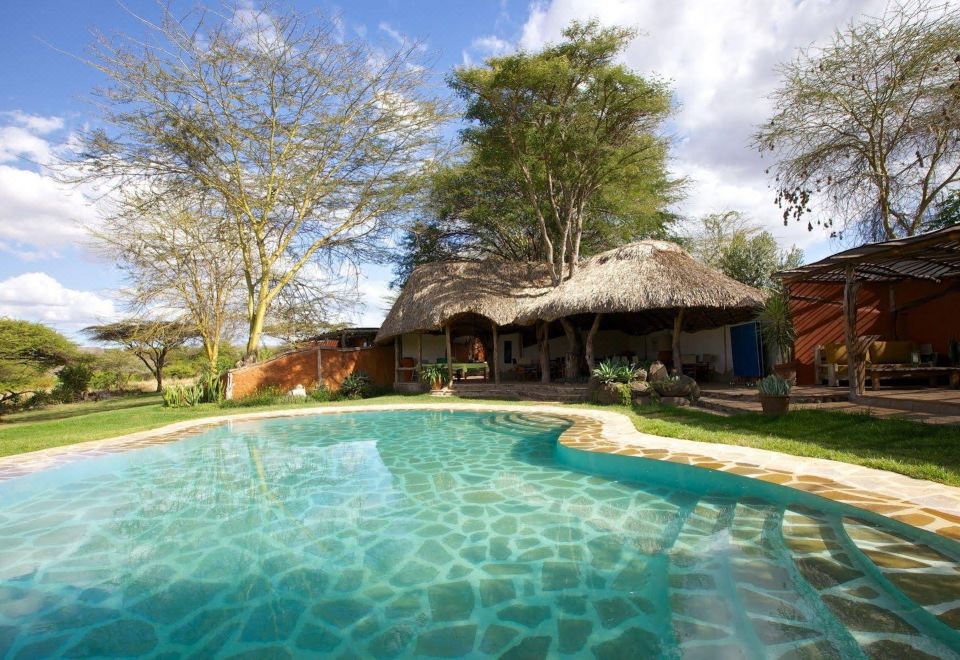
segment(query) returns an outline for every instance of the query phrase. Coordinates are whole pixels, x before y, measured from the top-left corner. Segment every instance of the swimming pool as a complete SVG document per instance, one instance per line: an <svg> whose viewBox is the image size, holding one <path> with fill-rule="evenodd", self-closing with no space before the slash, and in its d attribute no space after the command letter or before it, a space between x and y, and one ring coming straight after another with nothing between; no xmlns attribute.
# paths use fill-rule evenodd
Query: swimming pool
<svg viewBox="0 0 960 660"><path fill-rule="evenodd" d="M287 657L324 654L382 658L408 656L757 657L954 657L960 647L960 549L956 544L812 495L713 471L643 459L598 455L557 447L556 439L570 422L541 414L426 411L352 413L234 422L167 444L82 461L0 483L0 657L127 655Z"/></svg>

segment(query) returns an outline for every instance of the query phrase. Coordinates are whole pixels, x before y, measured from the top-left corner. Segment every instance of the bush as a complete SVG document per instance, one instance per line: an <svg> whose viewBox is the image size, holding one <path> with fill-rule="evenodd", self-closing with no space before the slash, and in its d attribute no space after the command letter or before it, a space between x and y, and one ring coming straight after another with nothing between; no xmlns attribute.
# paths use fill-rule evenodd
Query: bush
<svg viewBox="0 0 960 660"><path fill-rule="evenodd" d="M371 392L371 381L369 375L361 371L354 371L342 381L338 392L346 399L360 399L369 396Z"/></svg>
<svg viewBox="0 0 960 660"><path fill-rule="evenodd" d="M93 373L89 366L83 363L75 363L64 366L57 375L58 381L51 394L56 401L69 402L80 400L89 387Z"/></svg>
<svg viewBox="0 0 960 660"><path fill-rule="evenodd" d="M222 401L225 393L223 381L218 374L209 374L200 377L195 385L178 385L165 387L162 393L165 406L174 408L181 407L191 407L203 403L218 403Z"/></svg>
<svg viewBox="0 0 960 660"><path fill-rule="evenodd" d="M323 385L315 388L308 392L308 397L314 401L321 402L325 402L338 401L342 399L340 392L329 390Z"/></svg>
<svg viewBox="0 0 960 660"><path fill-rule="evenodd" d="M108 370L98 370L93 372L89 385L90 389L96 391L122 391L128 388L133 378L134 374L129 372L125 372Z"/></svg>
<svg viewBox="0 0 960 660"><path fill-rule="evenodd" d="M255 393L238 399L225 400L220 403L221 407L229 408L263 406L277 404L288 400L301 402L301 399L287 396L283 389L277 386L267 386L257 390Z"/></svg>

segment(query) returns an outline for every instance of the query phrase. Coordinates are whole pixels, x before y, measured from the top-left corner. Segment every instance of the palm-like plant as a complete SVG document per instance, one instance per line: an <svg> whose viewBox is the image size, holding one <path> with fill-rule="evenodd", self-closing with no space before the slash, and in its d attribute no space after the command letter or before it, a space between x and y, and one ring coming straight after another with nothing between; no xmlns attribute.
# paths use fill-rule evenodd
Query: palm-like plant
<svg viewBox="0 0 960 660"><path fill-rule="evenodd" d="M768 297L758 317L763 335L765 340L776 347L780 362L788 362L792 357L792 349L796 334L790 313L788 295L783 290L774 290Z"/></svg>

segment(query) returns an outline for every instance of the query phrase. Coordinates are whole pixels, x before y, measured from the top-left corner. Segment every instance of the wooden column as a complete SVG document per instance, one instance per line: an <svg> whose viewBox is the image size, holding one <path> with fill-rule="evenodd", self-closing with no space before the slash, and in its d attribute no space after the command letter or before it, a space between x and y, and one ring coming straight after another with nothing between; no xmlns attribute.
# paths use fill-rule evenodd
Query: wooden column
<svg viewBox="0 0 960 660"><path fill-rule="evenodd" d="M448 373L448 383L453 383L452 351L452 347L451 330L449 325L445 325L445 340L447 361Z"/></svg>
<svg viewBox="0 0 960 660"><path fill-rule="evenodd" d="M423 333L418 331L417 336L418 341L417 342L418 353L417 364L418 369L422 367L423 360L422 359L422 337Z"/></svg>
<svg viewBox="0 0 960 660"><path fill-rule="evenodd" d="M593 342L595 335L599 329L602 313L597 313L589 330L585 342L585 357L591 377L595 368L596 368L593 347Z"/></svg>
<svg viewBox="0 0 960 660"><path fill-rule="evenodd" d="M538 327L539 351L539 356L541 371L541 383L550 383L550 366L549 343L549 322L543 321Z"/></svg>
<svg viewBox="0 0 960 660"><path fill-rule="evenodd" d="M400 335L396 335L394 342L395 364L395 370L394 385L399 384L400 380L400 363L401 343L401 339Z"/></svg>
<svg viewBox="0 0 960 660"><path fill-rule="evenodd" d="M493 353L493 375L495 384L500 384L500 367L498 327L497 327L496 323L492 323Z"/></svg>
<svg viewBox="0 0 960 660"><path fill-rule="evenodd" d="M856 327L858 314L857 299L860 283L856 279L855 269L852 265L846 267L843 301L844 327L845 346L847 351L849 396L851 401L863 395L865 379L865 365L862 353L865 347L861 347L857 337Z"/></svg>
<svg viewBox="0 0 960 660"><path fill-rule="evenodd" d="M679 308L675 317L672 338L673 367L677 374L682 374L682 361L680 341L680 336L682 328L684 309Z"/></svg>

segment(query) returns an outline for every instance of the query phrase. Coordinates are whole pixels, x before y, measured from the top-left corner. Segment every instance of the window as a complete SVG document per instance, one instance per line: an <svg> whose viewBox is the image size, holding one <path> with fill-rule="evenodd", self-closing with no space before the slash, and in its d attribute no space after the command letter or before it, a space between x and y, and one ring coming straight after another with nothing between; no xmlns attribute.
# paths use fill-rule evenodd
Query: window
<svg viewBox="0 0 960 660"><path fill-rule="evenodd" d="M503 364L512 364L513 359L512 352L512 340L505 340L503 347Z"/></svg>

